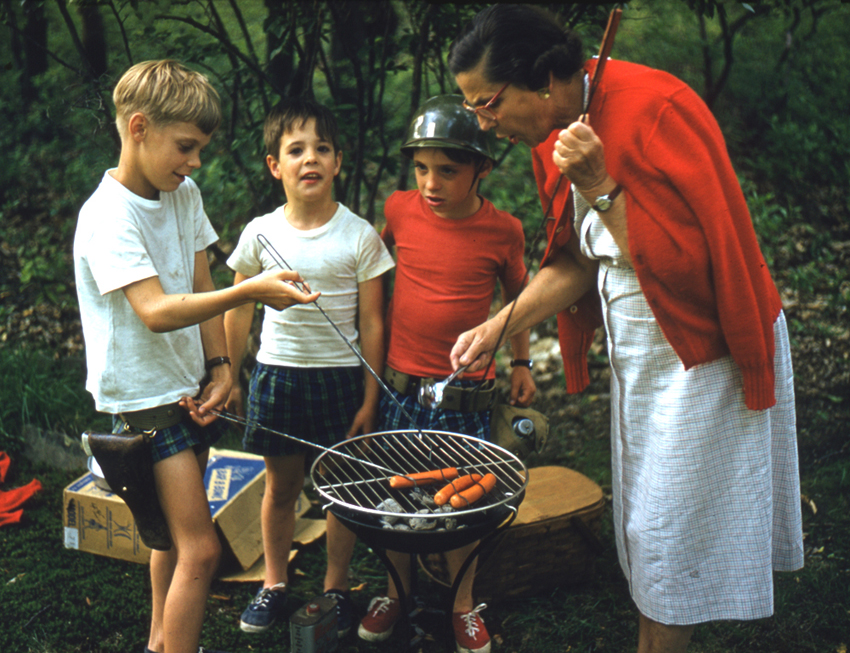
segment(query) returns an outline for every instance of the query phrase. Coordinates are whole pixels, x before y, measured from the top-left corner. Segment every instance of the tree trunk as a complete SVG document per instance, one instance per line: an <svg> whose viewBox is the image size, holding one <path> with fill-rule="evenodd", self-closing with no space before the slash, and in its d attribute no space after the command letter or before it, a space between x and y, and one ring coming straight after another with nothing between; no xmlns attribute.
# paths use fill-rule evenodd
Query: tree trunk
<svg viewBox="0 0 850 653"><path fill-rule="evenodd" d="M81 36L84 55L92 75L96 79L107 73L107 48L103 18L96 2L92 0L81 0L76 7L82 23Z"/></svg>
<svg viewBox="0 0 850 653"><path fill-rule="evenodd" d="M26 74L31 78L46 72L48 68L48 57L47 53L48 39L48 23L43 4L32 0L28 0L22 3L24 17L23 38L25 69Z"/></svg>

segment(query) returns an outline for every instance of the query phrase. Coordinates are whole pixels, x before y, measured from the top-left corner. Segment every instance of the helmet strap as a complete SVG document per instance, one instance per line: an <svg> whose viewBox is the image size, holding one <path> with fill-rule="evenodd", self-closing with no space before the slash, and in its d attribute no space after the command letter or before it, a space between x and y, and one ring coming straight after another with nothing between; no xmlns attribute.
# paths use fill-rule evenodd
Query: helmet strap
<svg viewBox="0 0 850 653"><path fill-rule="evenodd" d="M486 159L482 158L475 168L475 172L469 192L471 192L475 187L477 182L479 182L479 176L485 165L486 165L487 161Z"/></svg>

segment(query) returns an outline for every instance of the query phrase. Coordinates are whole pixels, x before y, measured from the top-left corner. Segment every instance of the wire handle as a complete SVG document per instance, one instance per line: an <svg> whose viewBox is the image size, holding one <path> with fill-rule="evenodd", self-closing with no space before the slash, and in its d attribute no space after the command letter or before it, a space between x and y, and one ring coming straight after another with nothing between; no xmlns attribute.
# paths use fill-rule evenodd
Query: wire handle
<svg viewBox="0 0 850 653"><path fill-rule="evenodd" d="M422 432L418 428L414 419L410 414L392 393L380 377L369 364L356 346L347 338L316 301L314 301L315 306L357 357L363 365L377 382L385 393L396 405L402 413L421 436ZM258 234L257 239L279 267L295 271L280 254L263 234ZM296 286L301 285L303 291L303 285L298 282L293 282Z"/></svg>

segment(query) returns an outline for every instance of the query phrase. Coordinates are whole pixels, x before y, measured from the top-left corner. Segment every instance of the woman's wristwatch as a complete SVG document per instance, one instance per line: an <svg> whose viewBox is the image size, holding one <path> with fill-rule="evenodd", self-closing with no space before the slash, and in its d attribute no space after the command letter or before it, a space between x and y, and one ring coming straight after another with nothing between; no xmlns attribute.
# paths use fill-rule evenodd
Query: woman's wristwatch
<svg viewBox="0 0 850 653"><path fill-rule="evenodd" d="M609 210L617 196L622 192L623 188L621 185L617 184L614 190L605 195L597 196L591 208L598 212L605 212Z"/></svg>

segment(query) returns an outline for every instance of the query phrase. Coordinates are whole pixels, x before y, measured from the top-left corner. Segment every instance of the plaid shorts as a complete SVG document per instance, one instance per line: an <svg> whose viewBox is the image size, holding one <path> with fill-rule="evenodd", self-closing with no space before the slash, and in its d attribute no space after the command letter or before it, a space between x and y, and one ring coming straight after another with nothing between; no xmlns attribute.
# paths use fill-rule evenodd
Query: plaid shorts
<svg viewBox="0 0 850 653"><path fill-rule="evenodd" d="M285 456L315 452L314 448L303 445L268 431L270 429L327 447L344 440L353 420L363 401L364 387L363 371L361 367L311 368L286 367L257 363L251 376L247 415L248 423L242 445L246 451L263 456Z"/></svg>
<svg viewBox="0 0 850 653"><path fill-rule="evenodd" d="M152 457L154 463L158 462L191 447L196 455L200 454L220 439L223 434L220 421L216 420L204 428L196 424L187 414L179 424L156 431L153 438ZM113 433L138 432L140 430L130 427L117 415L113 415Z"/></svg>
<svg viewBox="0 0 850 653"><path fill-rule="evenodd" d="M442 431L472 436L486 441L490 441L490 410L475 412L466 412L428 408L421 405L415 396L399 394L393 387L388 389L414 420L416 424L411 424L407 416L402 413L398 405L383 393L380 399L379 431L389 431L415 429ZM480 382L461 380L455 384L468 388L476 387Z"/></svg>

